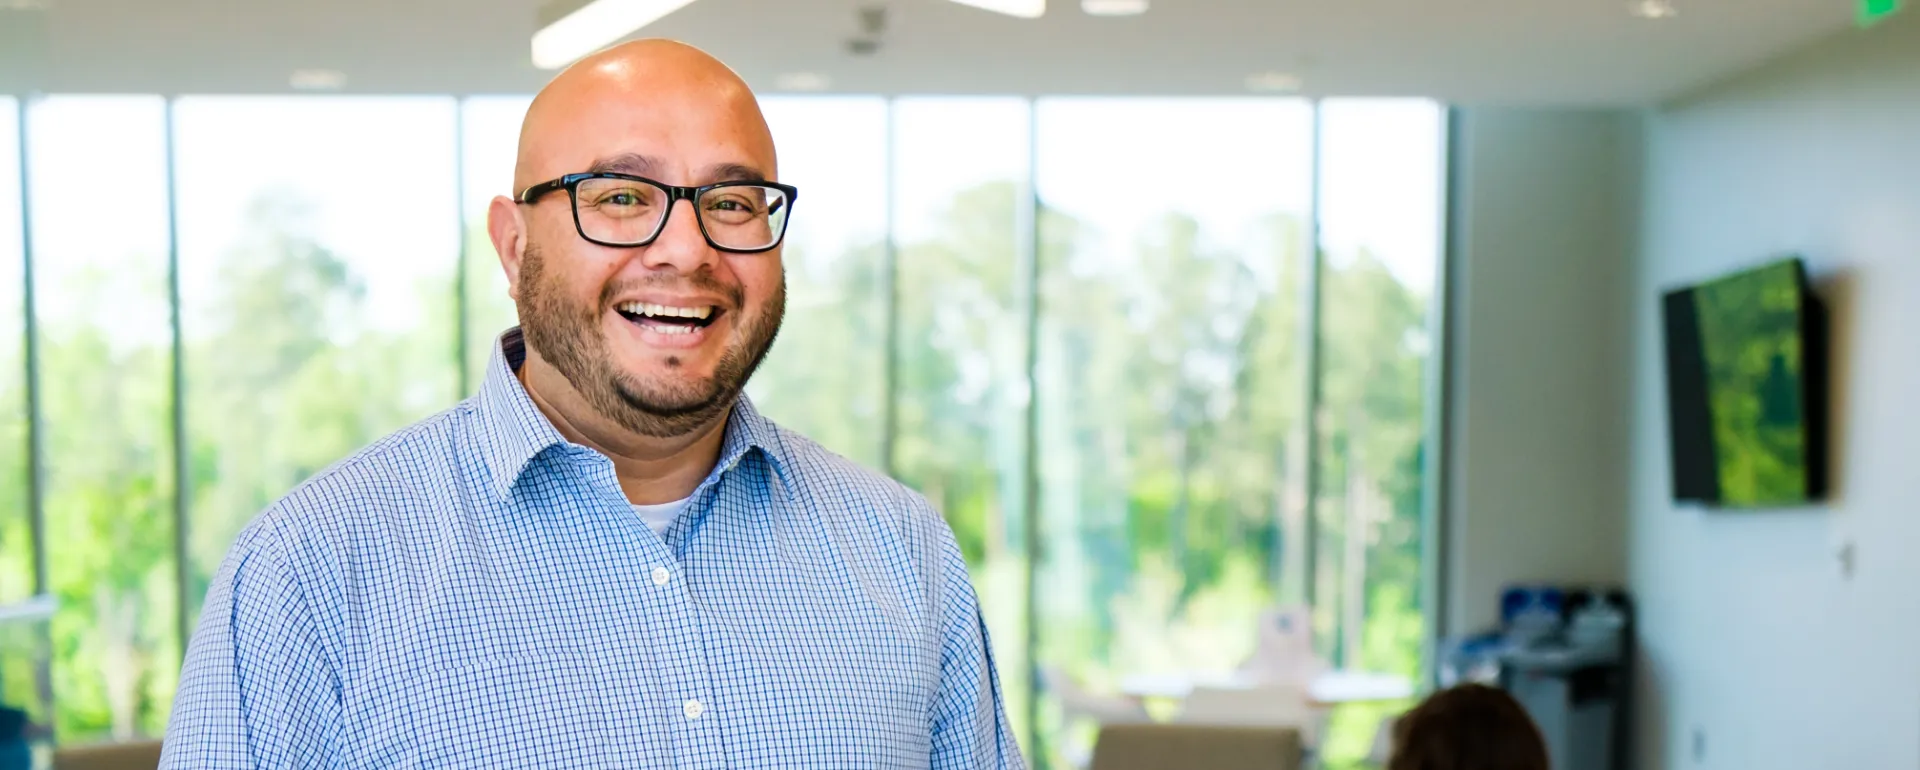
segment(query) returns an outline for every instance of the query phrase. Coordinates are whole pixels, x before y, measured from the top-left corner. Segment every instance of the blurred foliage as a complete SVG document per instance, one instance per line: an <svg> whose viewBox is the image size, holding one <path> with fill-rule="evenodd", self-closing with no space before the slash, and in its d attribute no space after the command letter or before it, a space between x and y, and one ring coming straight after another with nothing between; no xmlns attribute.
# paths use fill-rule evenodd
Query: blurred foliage
<svg viewBox="0 0 1920 770"><path fill-rule="evenodd" d="M362 278L303 230L309 208L297 200L256 200L239 246L222 255L183 254L183 260L218 259L217 284L183 297L183 315L202 321L188 328L183 348L190 535L187 594L197 605L239 527L296 484L377 438L450 403L454 394L452 281L416 287L424 318L448 321L416 328L375 329ZM56 728L64 741L162 734L181 659L175 607L172 364L167 344L134 344L118 325L129 320L109 316L40 326L40 379L47 469L45 510L51 587L62 604L51 625ZM131 254L118 275L77 272L67 284L41 286L42 298L71 307L112 307L132 285L164 302L164 256ZM0 477L0 499L24 499L21 474Z"/></svg>

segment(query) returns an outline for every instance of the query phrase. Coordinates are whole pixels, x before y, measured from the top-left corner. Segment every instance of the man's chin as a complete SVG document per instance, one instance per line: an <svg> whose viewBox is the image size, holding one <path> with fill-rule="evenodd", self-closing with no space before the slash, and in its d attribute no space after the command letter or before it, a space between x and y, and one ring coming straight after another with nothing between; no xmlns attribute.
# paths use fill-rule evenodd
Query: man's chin
<svg viewBox="0 0 1920 770"><path fill-rule="evenodd" d="M631 377L618 389L624 401L631 407L646 414L658 417L693 416L711 412L728 404L732 394L714 385L710 378L696 381L660 382L656 376L652 381L637 381Z"/></svg>

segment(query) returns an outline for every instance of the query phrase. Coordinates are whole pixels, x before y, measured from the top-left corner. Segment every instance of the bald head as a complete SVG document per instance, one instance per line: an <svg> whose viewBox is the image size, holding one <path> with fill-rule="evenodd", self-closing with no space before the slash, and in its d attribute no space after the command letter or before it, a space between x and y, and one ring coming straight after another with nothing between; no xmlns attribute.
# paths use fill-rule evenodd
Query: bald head
<svg viewBox="0 0 1920 770"><path fill-rule="evenodd" d="M718 180L674 177L673 172L727 171L733 177L751 169L767 180L775 180L776 158L771 135L750 88L729 67L701 50L677 41L650 39L619 44L578 61L556 77L535 97L523 121L515 171L514 192L565 174L593 170L595 166L619 165L627 167L599 169L627 171L674 184L695 185ZM708 153L724 144L741 157L730 162L691 157ZM665 151L688 150L679 159L634 151L633 144L642 144ZM726 165L747 167L722 169Z"/></svg>

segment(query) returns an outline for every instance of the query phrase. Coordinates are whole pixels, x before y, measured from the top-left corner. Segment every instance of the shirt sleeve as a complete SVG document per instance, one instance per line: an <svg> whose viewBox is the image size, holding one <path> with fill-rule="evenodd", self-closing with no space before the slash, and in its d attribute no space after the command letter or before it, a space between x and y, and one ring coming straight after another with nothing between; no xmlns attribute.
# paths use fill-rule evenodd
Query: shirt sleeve
<svg viewBox="0 0 1920 770"><path fill-rule="evenodd" d="M988 632L961 553L948 533L942 552L941 580L943 639L940 666L940 685L931 715L931 770L1024 770L1025 764L1007 718Z"/></svg>
<svg viewBox="0 0 1920 770"><path fill-rule="evenodd" d="M205 770L338 767L342 760L332 752L342 710L339 678L325 657L318 628L269 515L243 531L209 588L197 629L191 638L165 739L160 768Z"/></svg>

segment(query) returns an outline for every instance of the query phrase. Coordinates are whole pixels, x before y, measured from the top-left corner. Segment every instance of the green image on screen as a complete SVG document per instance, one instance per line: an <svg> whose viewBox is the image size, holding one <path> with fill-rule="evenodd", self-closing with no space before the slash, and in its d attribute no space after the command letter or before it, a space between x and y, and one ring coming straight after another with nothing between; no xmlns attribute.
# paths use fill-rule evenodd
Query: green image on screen
<svg viewBox="0 0 1920 770"><path fill-rule="evenodd" d="M1695 296L1705 359L1718 479L1724 505L1759 506L1800 502L1807 499L1807 433L1804 415L1800 277L1796 263L1784 262L1702 285Z"/></svg>

